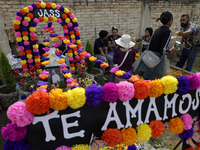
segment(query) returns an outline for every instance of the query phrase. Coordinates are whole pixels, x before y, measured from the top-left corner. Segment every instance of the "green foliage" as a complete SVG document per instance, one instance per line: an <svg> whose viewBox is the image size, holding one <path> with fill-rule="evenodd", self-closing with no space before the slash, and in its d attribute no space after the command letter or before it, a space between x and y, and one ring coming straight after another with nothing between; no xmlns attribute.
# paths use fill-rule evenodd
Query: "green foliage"
<svg viewBox="0 0 200 150"><path fill-rule="evenodd" d="M94 55L94 53L93 48L89 40L88 40L86 45L85 50L86 51L92 55L93 57ZM88 71L86 72L91 73L91 71L93 67L95 64L95 63L90 61L89 59L85 59L85 61L87 65L86 64L87 70Z"/></svg>
<svg viewBox="0 0 200 150"><path fill-rule="evenodd" d="M3 52L3 51L0 50L0 68L1 78L3 82L10 90L15 91L16 87L16 82L15 77L12 73L12 69L7 58Z"/></svg>

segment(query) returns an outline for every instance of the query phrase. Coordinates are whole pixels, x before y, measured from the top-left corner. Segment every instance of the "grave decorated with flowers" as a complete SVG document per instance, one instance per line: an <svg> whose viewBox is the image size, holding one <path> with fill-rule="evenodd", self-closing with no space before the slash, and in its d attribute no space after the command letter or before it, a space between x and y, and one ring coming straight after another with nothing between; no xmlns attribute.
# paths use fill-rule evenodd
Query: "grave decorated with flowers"
<svg viewBox="0 0 200 150"><path fill-rule="evenodd" d="M191 75L175 77L171 75L165 76L163 78L150 81L142 79L138 76L134 75L130 72L125 73L116 68L110 71L124 77L127 81L117 83L106 83L103 87L96 84L89 84L84 88L78 83L78 79L72 76L77 73L76 67L80 71L79 76L84 72L85 66L85 58L100 64L101 67L107 68L108 64L98 60L82 49L78 25L78 21L74 14L68 9L54 3L42 3L35 3L20 10L16 14L13 27L16 29L16 38L20 54L23 69L22 73L28 77L32 74L37 74L39 78L37 83L38 89L32 88L31 94L27 97L24 96L25 102L19 101L10 106L7 111L7 115L11 122L1 129L1 133L6 142L3 150L17 149L26 150L86 150L111 149L115 148L133 150L137 149L137 143L147 142L152 137L156 138L162 135L167 128L172 134L178 134L181 139L191 141L192 138L196 143L189 142L192 148L199 145L199 129L198 125L200 89L200 74L198 73ZM50 64L51 58L47 52L51 50L48 46L51 42L55 43L59 40L66 44L69 58L69 67L65 63L66 59L62 56L62 52L58 49L59 43L51 45L55 48L55 54L59 59L58 61L61 73L65 78L68 85L67 93L60 88L55 88L47 90L48 84L49 72L42 67ZM50 38L43 41L44 49L45 53L41 57L38 49L37 38L35 31L37 24L44 21L48 24L43 28L45 33L50 33ZM64 35L56 34L53 24L56 20L63 28Z"/></svg>

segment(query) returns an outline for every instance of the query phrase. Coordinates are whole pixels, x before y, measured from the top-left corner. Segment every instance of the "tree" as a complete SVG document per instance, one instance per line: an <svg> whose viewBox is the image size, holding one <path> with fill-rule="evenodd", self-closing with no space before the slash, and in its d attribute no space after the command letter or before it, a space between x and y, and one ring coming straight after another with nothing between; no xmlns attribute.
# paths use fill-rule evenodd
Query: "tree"
<svg viewBox="0 0 200 150"><path fill-rule="evenodd" d="M87 70L88 74L89 72L90 74L93 67L95 64L95 63L90 61L89 59L85 59ZM92 55L90 56L94 56L94 53L93 48L89 40L88 40L86 45L85 50L86 51Z"/></svg>
<svg viewBox="0 0 200 150"><path fill-rule="evenodd" d="M3 82L10 90L15 91L16 87L16 82L15 77L12 73L12 69L7 58L3 52L3 51L0 50L0 70L1 78Z"/></svg>

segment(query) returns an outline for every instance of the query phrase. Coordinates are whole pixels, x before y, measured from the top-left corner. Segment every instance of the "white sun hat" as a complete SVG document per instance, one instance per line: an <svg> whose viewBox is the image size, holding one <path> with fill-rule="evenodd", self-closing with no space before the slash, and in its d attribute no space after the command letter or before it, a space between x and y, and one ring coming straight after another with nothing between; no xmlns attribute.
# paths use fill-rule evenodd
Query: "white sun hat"
<svg viewBox="0 0 200 150"><path fill-rule="evenodd" d="M126 49L132 48L135 44L135 43L131 41L131 39L130 35L125 34L123 35L122 36L122 37L116 40L115 39L116 44L117 44L122 47Z"/></svg>

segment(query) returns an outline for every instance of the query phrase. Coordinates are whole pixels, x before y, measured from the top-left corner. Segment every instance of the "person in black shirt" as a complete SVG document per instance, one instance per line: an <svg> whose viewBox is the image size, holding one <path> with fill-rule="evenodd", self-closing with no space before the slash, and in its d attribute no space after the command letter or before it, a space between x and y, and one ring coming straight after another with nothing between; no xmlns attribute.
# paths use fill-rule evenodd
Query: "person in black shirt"
<svg viewBox="0 0 200 150"><path fill-rule="evenodd" d="M109 53L112 57L114 54L114 48L118 47L117 46L116 42L114 41L120 38L121 36L118 35L118 28L116 27L112 27L111 32L112 30L112 35L108 36L108 55Z"/></svg>
<svg viewBox="0 0 200 150"><path fill-rule="evenodd" d="M161 78L166 75L166 70L167 72L166 65L166 57L163 55L171 53L176 52L178 48L173 47L169 50L167 50L167 47L169 43L171 36L171 32L169 28L170 28L173 22L173 14L169 11L164 11L161 15L157 20L158 21L160 20L163 25L157 29L155 31L153 35L150 40L149 47L147 48L150 52L151 51L161 59L159 64L153 68L149 68L147 65L146 66L142 60L142 58L145 54L147 51L144 52L133 65L134 69L133 73L138 75L143 76L144 79L148 79L153 80L157 78Z"/></svg>
<svg viewBox="0 0 200 150"><path fill-rule="evenodd" d="M58 48L60 50L61 50L63 55L66 56L64 55L68 52L67 49L66 45L63 41Z"/></svg>
<svg viewBox="0 0 200 150"><path fill-rule="evenodd" d="M104 62L108 62L111 69L112 67L113 69L113 58L112 56L108 54L108 41L107 36L108 38L108 32L104 30L103 30L99 32L99 36L101 36L95 40L94 47L94 51L95 57L96 57ZM101 68L104 73L105 73L105 68Z"/></svg>

